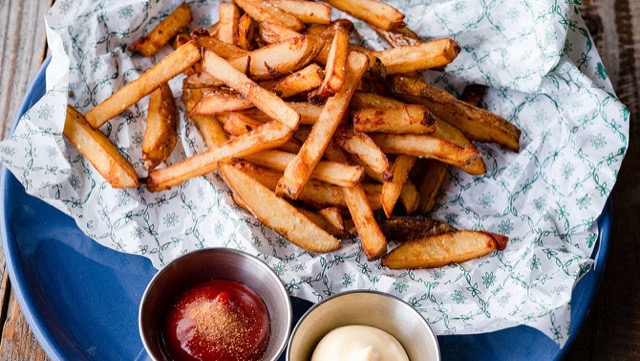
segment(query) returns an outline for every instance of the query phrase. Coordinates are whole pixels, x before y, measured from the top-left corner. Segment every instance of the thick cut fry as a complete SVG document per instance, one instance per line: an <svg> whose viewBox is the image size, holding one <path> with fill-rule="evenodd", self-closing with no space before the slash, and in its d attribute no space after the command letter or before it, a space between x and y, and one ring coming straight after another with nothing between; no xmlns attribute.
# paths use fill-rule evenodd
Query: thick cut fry
<svg viewBox="0 0 640 361"><path fill-rule="evenodd" d="M399 11L393 7L383 2L375 0L322 0L334 7L366 22L376 27L386 30L390 30L396 28L400 28L405 26L404 19L404 15Z"/></svg>
<svg viewBox="0 0 640 361"><path fill-rule="evenodd" d="M238 35L235 42L235 45L244 50L249 50L253 49L254 29L253 22L251 18L248 14L244 14L240 19L238 23Z"/></svg>
<svg viewBox="0 0 640 361"><path fill-rule="evenodd" d="M302 36L285 40L279 43L266 46L239 57L228 60L235 69L247 73L246 75L253 79L260 80L276 78L290 73L300 69L309 64L315 57L321 49L322 43L318 38L310 36Z"/></svg>
<svg viewBox="0 0 640 361"><path fill-rule="evenodd" d="M146 34L142 37L129 45L128 50L139 53L145 56L153 56L175 36L185 31L192 19L192 14L190 6L184 3L179 6L150 32Z"/></svg>
<svg viewBox="0 0 640 361"><path fill-rule="evenodd" d="M127 84L107 99L90 110L85 116L86 120L94 129L100 127L106 122L119 114L153 91L159 86L181 73L196 63L201 58L200 54L200 50L194 41L190 41L161 60L154 66L134 80Z"/></svg>
<svg viewBox="0 0 640 361"><path fill-rule="evenodd" d="M207 92L191 111L188 115L190 116L195 115L212 115L242 110L252 108L254 107L254 103L237 93L220 88L212 92Z"/></svg>
<svg viewBox="0 0 640 361"><path fill-rule="evenodd" d="M423 105L427 107L438 117L450 123L459 129L472 140L487 142L494 142L515 151L519 151L519 140L521 131L514 125L505 119L488 111L473 106L457 99L450 94L435 87L415 79L399 76L395 76L389 82L390 90L404 100L409 102Z"/></svg>
<svg viewBox="0 0 640 361"><path fill-rule="evenodd" d="M473 231L457 231L414 240L403 243L389 253L382 261L383 266L393 269L404 269L431 268L443 266L452 263L459 263L484 256L497 249L503 250L508 242L508 238L504 236L487 232Z"/></svg>
<svg viewBox="0 0 640 361"><path fill-rule="evenodd" d="M335 34L331 43L325 69L325 76L317 95L323 100L339 91L345 79L346 64L349 51L349 32L342 27L338 26L335 30Z"/></svg>
<svg viewBox="0 0 640 361"><path fill-rule="evenodd" d="M474 147L470 140L457 128L450 124L440 119L436 118L434 123L436 127L436 131L431 135L433 136L453 143L463 148ZM481 157L466 165L460 168L472 175L480 175L486 173L486 166Z"/></svg>
<svg viewBox="0 0 640 361"><path fill-rule="evenodd" d="M342 232L346 231L345 230L344 223L341 211L338 207L328 207L327 208L319 209L318 213L322 216L336 229Z"/></svg>
<svg viewBox="0 0 640 361"><path fill-rule="evenodd" d="M487 87L483 85L477 84L469 84L464 88L462 93L459 99L471 105L476 107L480 107L480 105L484 97Z"/></svg>
<svg viewBox="0 0 640 361"><path fill-rule="evenodd" d="M168 84L164 83L151 94L149 101L148 112L142 146L142 155L145 167L148 170L153 169L170 155L177 142L178 135L177 130L178 116L172 92Z"/></svg>
<svg viewBox="0 0 640 361"><path fill-rule="evenodd" d="M300 115L292 109L281 99L272 93L266 90L250 79L245 75L235 69L223 59L214 53L206 50L204 57L204 71L222 81L228 86L244 96L267 115L286 125L291 129L297 129L300 118Z"/></svg>
<svg viewBox="0 0 640 361"><path fill-rule="evenodd" d="M204 141L208 148L212 148L222 144L228 141L228 137L217 119L213 116L208 116L201 115L189 117L191 118L198 129L202 136ZM182 98L188 112L200 101L203 95L203 91L200 89L183 89Z"/></svg>
<svg viewBox="0 0 640 361"><path fill-rule="evenodd" d="M241 14L237 6L231 2L221 2L219 5L219 19L217 37L220 41L231 44L235 44L238 32L238 25Z"/></svg>
<svg viewBox="0 0 640 361"><path fill-rule="evenodd" d="M303 36L304 35L287 27L277 23L267 22L261 22L258 26L258 36L260 40L266 44L272 44L279 43L286 40Z"/></svg>
<svg viewBox="0 0 640 361"><path fill-rule="evenodd" d="M337 237L341 237L345 235L344 230L340 230L336 228L322 215L313 211L303 208L297 208L297 210L323 230L332 235Z"/></svg>
<svg viewBox="0 0 640 361"><path fill-rule="evenodd" d="M225 84L206 73L201 71L190 74L183 80L183 88L190 88L194 89L201 88L215 88L223 86Z"/></svg>
<svg viewBox="0 0 640 361"><path fill-rule="evenodd" d="M418 182L418 191L420 194L420 202L419 207L420 213L424 214L430 212L433 208L439 192L445 179L447 173L448 165L438 161L430 159L425 159L420 161L420 166L424 168L422 177Z"/></svg>
<svg viewBox="0 0 640 361"><path fill-rule="evenodd" d="M311 64L302 69L283 78L269 81L260 82L259 84L264 87L271 90L279 96L284 99L303 92L319 87L322 82L322 68L315 64Z"/></svg>
<svg viewBox="0 0 640 361"><path fill-rule="evenodd" d="M394 134L429 134L435 132L434 117L427 108L419 105L407 104L400 108L369 108L360 110L354 113L352 118L355 132L380 132Z"/></svg>
<svg viewBox="0 0 640 361"><path fill-rule="evenodd" d="M304 24L294 16L262 0L234 0L234 2L255 20L258 22L263 22L267 21L283 25L297 31L304 28Z"/></svg>
<svg viewBox="0 0 640 361"><path fill-rule="evenodd" d="M264 123L255 120L247 116L240 113L230 112L223 125L223 129L228 133L234 136L239 136L250 132Z"/></svg>
<svg viewBox="0 0 640 361"><path fill-rule="evenodd" d="M335 141L341 148L357 157L378 174L386 181L390 181L392 178L389 161L387 157L374 141L367 134L354 132L353 128L342 127L336 132Z"/></svg>
<svg viewBox="0 0 640 361"><path fill-rule="evenodd" d="M319 105L315 105L305 102L287 102L287 105L300 114L300 125L313 125L317 121L319 117L322 112L323 106ZM250 109L242 111L242 113L254 119L264 122L270 121L275 119L270 117L263 112L258 109Z"/></svg>
<svg viewBox="0 0 640 361"><path fill-rule="evenodd" d="M364 169L360 166L355 166L334 162L320 161L311 176L312 178L332 184L340 186L351 187L361 181L364 175ZM274 150L269 150L245 158L250 161L261 166L280 171L284 171L288 165L294 158L295 154Z"/></svg>
<svg viewBox="0 0 640 361"><path fill-rule="evenodd" d="M388 219L383 219L379 221L380 228L387 238L400 243L423 238L439 235L445 233L457 231L458 230L447 223L420 216L393 217Z"/></svg>
<svg viewBox="0 0 640 361"><path fill-rule="evenodd" d="M228 160L235 157L242 157L257 153L261 151L277 147L285 143L291 136L293 131L285 125L275 121L267 123L244 135L233 139L215 148L211 148L206 151L164 168L157 169L149 173L147 180L147 186L150 191L158 191L168 189L189 179L207 174L216 169L218 161Z"/></svg>
<svg viewBox="0 0 640 361"><path fill-rule="evenodd" d="M328 6L320 3L308 1L284 0L268 0L269 3L290 14L296 17L297 19L306 24L329 24L331 21L331 8Z"/></svg>
<svg viewBox="0 0 640 361"><path fill-rule="evenodd" d="M423 42L423 41L414 31L407 27L392 29L394 30L384 30L374 27L374 31L383 39L390 45L395 48L405 46L412 46L417 45Z"/></svg>
<svg viewBox="0 0 640 361"><path fill-rule="evenodd" d="M389 49L384 51L374 53L382 62L385 65L388 75L407 73L419 70L442 67L452 62L457 56L461 49L456 42L448 38L443 38L411 46L407 46Z"/></svg>
<svg viewBox="0 0 640 361"><path fill-rule="evenodd" d="M220 163L220 172L225 181L233 191L260 221L296 245L311 252L329 252L337 249L341 246L339 240L332 236L312 222L286 201L245 173L229 164Z"/></svg>
<svg viewBox="0 0 640 361"><path fill-rule="evenodd" d="M352 101L350 105L351 109L358 110L369 108L403 108L406 104L400 101L394 99L371 93L361 91L357 91L353 96Z"/></svg>
<svg viewBox="0 0 640 361"><path fill-rule="evenodd" d="M244 56L250 53L249 51L243 49L232 44L226 43L219 40L213 36L203 36L194 31L191 36L196 39L198 45L204 48L217 54L221 57L225 59L229 59Z"/></svg>
<svg viewBox="0 0 640 361"><path fill-rule="evenodd" d="M105 179L109 183L115 188L126 188L137 187L138 183L138 177L133 167L103 133L98 130L92 129L79 112L70 106L67 106L67 110L66 119L63 132L67 138L75 147L96 169Z"/></svg>
<svg viewBox="0 0 640 361"><path fill-rule="evenodd" d="M391 168L391 172L393 176L392 180L384 183L382 188L381 201L385 213L387 217L391 217L392 212L399 197L410 172L416 161L416 157L404 155L399 155L395 160Z"/></svg>
<svg viewBox="0 0 640 361"><path fill-rule="evenodd" d="M286 169L276 191L280 195L296 199L322 157L326 148L345 113L352 96L367 66L368 58L360 53L354 52L349 55L347 69L347 78L342 88L332 97L326 103L319 118L314 125L308 139L304 143L300 151Z"/></svg>

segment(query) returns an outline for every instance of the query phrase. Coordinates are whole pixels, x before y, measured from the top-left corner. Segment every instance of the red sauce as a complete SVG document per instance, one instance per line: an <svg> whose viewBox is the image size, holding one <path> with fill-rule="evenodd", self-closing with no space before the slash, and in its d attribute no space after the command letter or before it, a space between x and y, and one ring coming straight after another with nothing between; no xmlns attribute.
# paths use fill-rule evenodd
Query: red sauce
<svg viewBox="0 0 640 361"><path fill-rule="evenodd" d="M265 350L269 336L269 318L266 306L260 296L247 286L238 282L223 280L211 280L195 286L180 296L170 310L164 328L164 341L168 352L172 359L182 361L208 360L231 361L241 360L246 361L259 360Z"/></svg>

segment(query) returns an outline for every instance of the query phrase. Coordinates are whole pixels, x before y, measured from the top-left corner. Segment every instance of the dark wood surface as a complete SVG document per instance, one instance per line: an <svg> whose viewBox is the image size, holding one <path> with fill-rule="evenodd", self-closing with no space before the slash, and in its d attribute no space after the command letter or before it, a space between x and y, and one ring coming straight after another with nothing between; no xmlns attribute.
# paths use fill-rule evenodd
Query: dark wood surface
<svg viewBox="0 0 640 361"><path fill-rule="evenodd" d="M613 224L604 279L591 312L567 356L567 360L640 360L640 279L635 273L640 265L640 156L638 123L640 114L640 0L585 0L582 6L582 13L593 36L616 92L622 101L631 110L630 135L630 146L612 195L613 209ZM0 138L5 138L21 100L47 53L43 15L54 0L0 0L0 119L2 123ZM23 316L11 288L2 254L0 254L0 331L0 360L44 360L48 359L38 344Z"/></svg>

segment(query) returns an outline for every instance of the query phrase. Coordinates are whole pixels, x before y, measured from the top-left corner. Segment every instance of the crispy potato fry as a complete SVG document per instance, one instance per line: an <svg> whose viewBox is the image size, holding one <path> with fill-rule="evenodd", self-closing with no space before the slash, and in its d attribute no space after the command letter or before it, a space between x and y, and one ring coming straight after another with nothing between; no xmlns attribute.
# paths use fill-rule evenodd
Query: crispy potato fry
<svg viewBox="0 0 640 361"><path fill-rule="evenodd" d="M313 125L317 121L319 117L322 112L323 106L319 105L315 105L305 102L287 102L287 105L300 114L300 125ZM271 118L263 112L258 109L250 109L241 111L244 114L252 118L263 122L267 122L275 119Z"/></svg>
<svg viewBox="0 0 640 361"><path fill-rule="evenodd" d="M149 101L148 112L142 146L142 155L145 167L148 170L153 169L170 155L177 142L178 136L177 131L178 115L171 89L167 83L163 83L159 88L152 92Z"/></svg>
<svg viewBox="0 0 640 361"><path fill-rule="evenodd" d="M303 92L319 87L322 82L322 68L316 64L311 64L300 70L282 78L274 80L260 82L259 85L271 90L279 96L284 99Z"/></svg>
<svg viewBox="0 0 640 361"><path fill-rule="evenodd" d="M159 191L168 189L189 179L207 174L216 169L218 162L236 157L241 157L253 154L269 149L275 148L285 143L291 136L293 131L284 124L275 121L266 123L251 132L233 139L219 146L185 159L168 167L156 169L150 172L147 179L147 188L152 191Z"/></svg>
<svg viewBox="0 0 640 361"><path fill-rule="evenodd" d="M379 223L380 228L387 238L400 243L456 231L458 230L447 223L420 216L405 216L403 217L394 217L380 220Z"/></svg>
<svg viewBox="0 0 640 361"><path fill-rule="evenodd" d="M387 157L374 141L367 134L354 132L353 128L342 127L335 133L335 141L341 148L357 157L378 174L386 181L392 180L392 174L390 170L390 165Z"/></svg>
<svg viewBox="0 0 640 361"><path fill-rule="evenodd" d="M416 161L416 157L404 155L399 155L395 160L391 168L391 172L393 176L391 181L387 181L383 185L381 197L381 202L383 206L383 209L387 217L391 217L392 212L399 197L410 172Z"/></svg>
<svg viewBox="0 0 640 361"><path fill-rule="evenodd" d="M433 136L453 143L463 148L474 147L470 140L457 128L450 124L440 119L436 118L434 123L436 127L436 131L431 135ZM486 173L486 165L481 157L466 165L460 168L472 175L480 175Z"/></svg>
<svg viewBox="0 0 640 361"><path fill-rule="evenodd" d="M126 188L137 187L138 183L138 177L131 163L123 156L115 145L102 133L98 130L92 129L80 113L71 106L67 106L67 113L63 133L74 146L114 188Z"/></svg>
<svg viewBox="0 0 640 361"><path fill-rule="evenodd" d="M314 125L309 137L303 145L300 151L286 169L275 192L279 195L296 199L318 163L322 157L327 146L344 115L353 94L367 66L368 61L367 57L358 52L354 52L349 55L347 67L347 77L343 86L336 94L327 101L319 118Z"/></svg>
<svg viewBox="0 0 640 361"><path fill-rule="evenodd" d="M231 112L226 119L223 125L224 130L231 135L235 136L239 136L250 132L264 123L255 120L241 113Z"/></svg>
<svg viewBox="0 0 640 361"><path fill-rule="evenodd" d="M253 42L255 30L254 31L253 21L248 14L244 14L239 20L238 25L238 35L235 42L235 45L244 50L253 50Z"/></svg>
<svg viewBox="0 0 640 361"><path fill-rule="evenodd" d="M181 73L196 63L201 58L200 54L200 50L192 40L161 60L151 68L142 74L136 79L127 84L104 101L87 112L85 116L87 122L95 129L100 127L106 122L119 114L153 91L159 86Z"/></svg>
<svg viewBox="0 0 640 361"><path fill-rule="evenodd" d="M421 178L418 182L418 191L420 194L420 202L419 207L420 213L424 214L430 212L433 208L439 192L445 179L447 173L448 165L444 163L431 159L422 159L417 166L423 168L422 172L423 174Z"/></svg>
<svg viewBox="0 0 640 361"><path fill-rule="evenodd" d="M318 38L309 36L302 36L285 40L279 43L266 46L239 57L228 60L234 68L242 72L246 72L247 76L253 79L259 80L272 79L285 75L300 69L309 64L315 57L321 49L322 43Z"/></svg>
<svg viewBox="0 0 640 361"><path fill-rule="evenodd" d="M355 132L380 132L394 134L429 134L435 132L434 117L427 108L419 105L407 104L400 108L367 108L355 112L352 117Z"/></svg>
<svg viewBox="0 0 640 361"><path fill-rule="evenodd" d="M493 142L504 146L514 151L519 151L519 140L521 131L507 120L495 114L473 106L457 99L450 94L433 86L417 80L401 76L395 76L390 79L389 84L390 90L401 98L412 103L424 105L430 109L436 116L450 123L459 129L472 140L487 142Z"/></svg>
<svg viewBox="0 0 640 361"><path fill-rule="evenodd" d="M369 108L403 108L406 104L398 100L394 99L371 93L361 91L357 91L353 96L352 101L350 105L351 109L358 110Z"/></svg>
<svg viewBox="0 0 640 361"><path fill-rule="evenodd" d="M483 85L477 84L469 84L464 88L462 93L459 99L471 105L476 107L480 107L480 105L484 97L487 87Z"/></svg>
<svg viewBox="0 0 640 361"><path fill-rule="evenodd" d="M323 208L318 210L318 214L325 218L333 227L341 232L345 232L344 222L340 208L334 207Z"/></svg>
<svg viewBox="0 0 640 361"><path fill-rule="evenodd" d="M366 22L374 26L385 30L389 30L397 28L401 28L405 26L404 19L404 15L399 11L393 7L383 2L375 0L322 0L334 7Z"/></svg>
<svg viewBox="0 0 640 361"><path fill-rule="evenodd" d="M266 44L272 44L279 43L286 40L303 36L304 35L300 33L280 24L266 21L259 23L258 28L258 36L260 40Z"/></svg>
<svg viewBox="0 0 640 361"><path fill-rule="evenodd" d="M487 232L475 231L456 231L433 236L417 239L403 243L393 250L382 259L382 265L392 269L404 269L431 268L438 267L453 263L459 263L484 256L497 249L503 250L508 242L508 238L504 236Z"/></svg>
<svg viewBox="0 0 640 361"><path fill-rule="evenodd" d="M452 62L457 56L461 49L456 42L448 38L443 38L411 46L407 46L394 48L374 53L382 62L385 66L388 75L397 74L408 73L419 70L442 67Z"/></svg>
<svg viewBox="0 0 640 361"><path fill-rule="evenodd" d="M244 96L267 115L286 125L291 129L297 129L300 118L300 115L292 109L281 99L272 93L266 90L249 78L235 69L227 62L213 52L206 51L204 57L204 71L222 81L228 86Z"/></svg>
<svg viewBox="0 0 640 361"><path fill-rule="evenodd" d="M347 187L351 187L361 181L364 176L364 171L362 167L327 161L320 161L311 175L312 178L331 184ZM249 156L245 158L255 164L279 171L284 171L288 165L294 159L295 154L274 150L270 150Z"/></svg>
<svg viewBox="0 0 640 361"><path fill-rule="evenodd" d="M204 141L208 148L212 148L228 142L228 137L217 119L213 116L198 115L189 117L191 118L198 129ZM182 98L188 113L199 102L203 95L203 91L200 89L183 89Z"/></svg>
<svg viewBox="0 0 640 361"><path fill-rule="evenodd" d="M188 116L197 115L212 115L238 111L246 109L253 108L254 104L249 100L237 93L221 88L220 88L210 92L206 92L199 103L192 109Z"/></svg>
<svg viewBox="0 0 640 361"><path fill-rule="evenodd" d="M175 36L185 31L192 19L192 14L190 6L185 2L179 6L167 17L148 33L129 45L128 50L133 52L137 52L145 56L153 56Z"/></svg>
<svg viewBox="0 0 640 361"><path fill-rule="evenodd" d="M313 211L303 208L298 208L296 209L319 227L324 230L328 233L332 235L337 237L341 237L345 235L344 231L336 228L322 215Z"/></svg>
<svg viewBox="0 0 640 361"><path fill-rule="evenodd" d="M383 39L390 45L395 48L399 47L408 46L412 46L417 45L424 42L414 31L407 27L400 28L396 28L392 30L384 30L374 27L374 31Z"/></svg>
<svg viewBox="0 0 640 361"><path fill-rule="evenodd" d="M225 59L230 59L239 57L244 56L250 53L249 51L243 49L232 44L223 42L219 40L213 36L205 36L201 35L196 31L192 32L192 37L197 40L198 45L204 48L217 54L221 57Z"/></svg>
<svg viewBox="0 0 640 361"><path fill-rule="evenodd" d="M312 222L286 201L245 173L229 164L220 163L220 172L225 181L233 191L260 221L299 247L314 252L329 252L337 249L341 246L339 240L332 236Z"/></svg>
<svg viewBox="0 0 640 361"><path fill-rule="evenodd" d="M335 30L335 34L331 43L325 69L325 76L317 95L323 100L339 91L345 80L346 63L349 52L349 32L342 27L338 26Z"/></svg>
<svg viewBox="0 0 640 361"><path fill-rule="evenodd" d="M268 0L269 3L290 14L296 17L297 19L306 24L329 24L331 21L331 8L328 6L320 3L308 1L284 0Z"/></svg>
<svg viewBox="0 0 640 361"><path fill-rule="evenodd" d="M219 5L219 17L217 37L220 41L231 44L235 44L237 38L239 21L241 14L237 6L232 2L221 2Z"/></svg>
<svg viewBox="0 0 640 361"><path fill-rule="evenodd" d="M258 22L263 22L267 21L280 24L290 28L293 30L300 30L304 28L304 24L294 16L262 0L234 0L234 2L255 20Z"/></svg>

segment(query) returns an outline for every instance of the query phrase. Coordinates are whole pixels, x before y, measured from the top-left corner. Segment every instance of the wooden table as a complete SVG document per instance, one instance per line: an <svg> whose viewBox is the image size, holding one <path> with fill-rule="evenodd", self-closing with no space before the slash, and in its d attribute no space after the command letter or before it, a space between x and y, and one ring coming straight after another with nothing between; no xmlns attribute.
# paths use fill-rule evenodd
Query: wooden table
<svg viewBox="0 0 640 361"><path fill-rule="evenodd" d="M630 146L612 196L613 204L613 226L604 280L592 310L568 355L567 360L640 360L640 278L635 275L640 259L640 156L638 123L640 119L640 0L585 0L582 11L617 94L631 112ZM43 15L53 0L0 0L0 119L2 123L0 138L6 137L23 95L47 54ZM2 254L0 254L0 328L0 360L43 360L47 359L21 313L9 281Z"/></svg>

